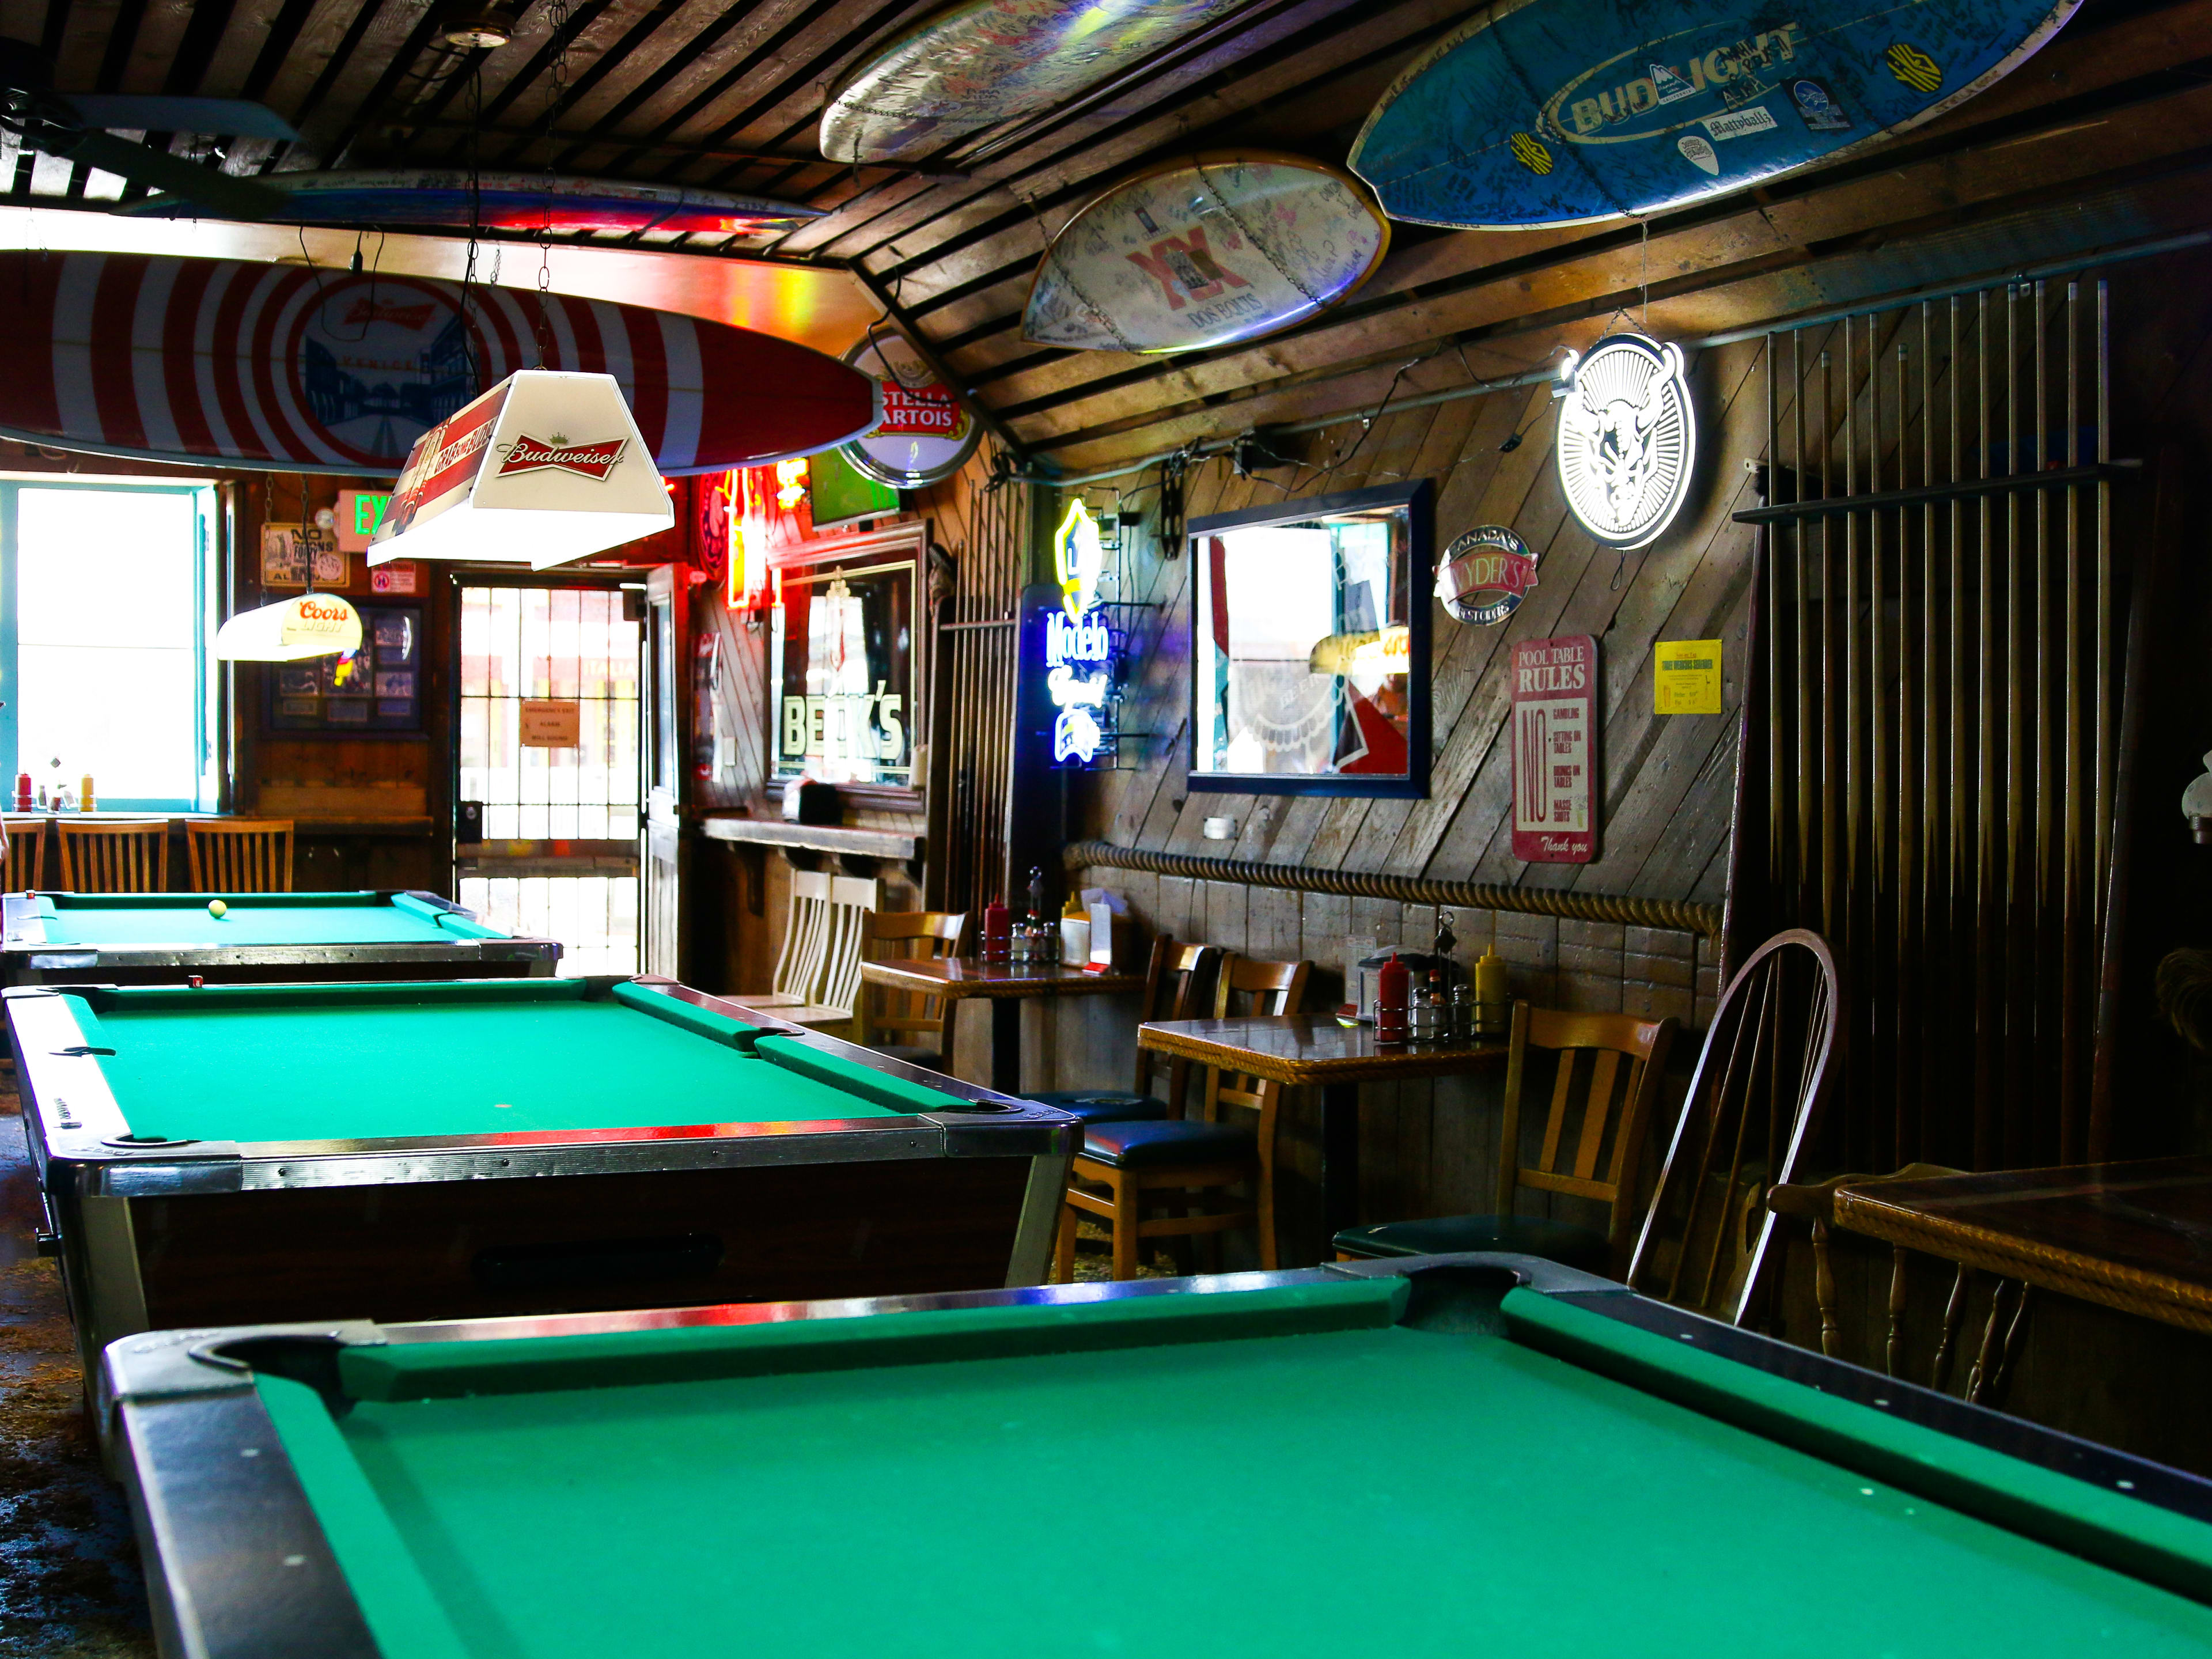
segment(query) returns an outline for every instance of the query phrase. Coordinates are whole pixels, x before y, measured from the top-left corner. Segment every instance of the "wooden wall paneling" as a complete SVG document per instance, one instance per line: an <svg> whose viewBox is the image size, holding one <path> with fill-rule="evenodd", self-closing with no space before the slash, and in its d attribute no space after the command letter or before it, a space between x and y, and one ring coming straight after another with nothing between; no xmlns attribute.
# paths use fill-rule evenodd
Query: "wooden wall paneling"
<svg viewBox="0 0 2212 1659"><path fill-rule="evenodd" d="M1757 404L1758 431L1763 438L1765 413L1761 393L1746 361L1756 361L1756 349L1712 354L1729 372L1721 389L1726 398L1707 435L1711 459L1705 503L1690 526L1672 532L1652 548L1626 557L1598 547L1577 529L1571 532L1582 562L1580 581L1550 632L1595 634L1601 640L1601 667L1607 690L1600 786L1607 807L1600 839L1601 860L1609 860L1611 839L1635 830L1618 816L1642 776L1646 741L1665 734L1675 746L1695 742L1693 726L1668 726L1685 717L1656 715L1651 708L1648 664L1652 644L1663 632L1700 637L1667 627L1680 605L1678 584L1699 575L1741 598L1748 570L1750 532L1729 522L1742 477L1736 460L1748 431L1749 402ZM1522 866L1510 856L1510 758L1496 746L1494 737L1469 798L1496 805L1488 835L1471 862L1479 879L1512 881L1516 870L1526 884L1625 890L1588 875L1589 866ZM1717 605L1710 601L1692 612L1698 627L1708 626ZM1620 625L1632 603L1644 612L1632 631ZM1506 709L1496 712L1502 730ZM1663 807L1654 826L1663 828Z"/></svg>
<svg viewBox="0 0 2212 1659"><path fill-rule="evenodd" d="M1565 507L1560 497L1557 513L1532 517L1526 509L1547 465L1553 398L1548 386L1501 393L1479 400L1480 413L1438 496L1437 535L1441 544L1478 524L1513 525L1539 558L1538 592L1559 580L1558 568L1545 563ZM1517 620L1491 626L1468 626L1451 621L1440 610L1433 632L1437 645L1432 708L1437 728L1430 799L1413 805L1389 853L1390 866L1451 878L1461 872L1435 865L1436 848L1456 811L1466 786L1492 739L1480 714L1485 684L1510 662L1509 643L1516 635ZM1522 444L1508 454L1502 447L1526 428Z"/></svg>

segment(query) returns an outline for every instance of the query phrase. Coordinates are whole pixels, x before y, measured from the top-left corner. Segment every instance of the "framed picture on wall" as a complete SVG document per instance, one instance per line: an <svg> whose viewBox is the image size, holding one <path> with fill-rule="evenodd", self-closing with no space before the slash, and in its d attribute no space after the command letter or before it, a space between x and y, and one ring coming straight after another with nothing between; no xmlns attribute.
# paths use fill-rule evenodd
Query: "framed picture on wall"
<svg viewBox="0 0 2212 1659"><path fill-rule="evenodd" d="M364 637L356 651L297 663L276 665L265 675L268 729L279 732L413 732L422 731L422 611L417 605L359 605Z"/></svg>
<svg viewBox="0 0 2212 1659"><path fill-rule="evenodd" d="M770 558L775 601L769 613L769 751L773 780L807 777L851 790L919 791L915 757L926 739L917 693L928 684L923 659L926 634L917 607L926 602L924 529L907 524L890 530L810 540Z"/></svg>
<svg viewBox="0 0 2212 1659"><path fill-rule="evenodd" d="M1425 480L1329 495L1194 520L1186 526L1194 597L1189 788L1222 793L1424 798L1429 793L1432 534L1430 484Z"/></svg>

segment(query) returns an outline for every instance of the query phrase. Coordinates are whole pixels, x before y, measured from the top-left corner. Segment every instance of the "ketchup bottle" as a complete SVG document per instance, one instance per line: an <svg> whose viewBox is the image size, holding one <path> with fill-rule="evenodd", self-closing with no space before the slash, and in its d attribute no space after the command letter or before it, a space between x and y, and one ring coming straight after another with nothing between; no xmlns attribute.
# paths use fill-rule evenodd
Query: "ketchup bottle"
<svg viewBox="0 0 2212 1659"><path fill-rule="evenodd" d="M1006 963L1011 957L1011 934L1009 912L1000 898L995 897L986 906L983 913L981 955L984 961L993 963Z"/></svg>
<svg viewBox="0 0 2212 1659"><path fill-rule="evenodd" d="M1377 1042L1403 1042L1408 1040L1411 973L1395 951L1378 971L1376 1010L1376 1036Z"/></svg>

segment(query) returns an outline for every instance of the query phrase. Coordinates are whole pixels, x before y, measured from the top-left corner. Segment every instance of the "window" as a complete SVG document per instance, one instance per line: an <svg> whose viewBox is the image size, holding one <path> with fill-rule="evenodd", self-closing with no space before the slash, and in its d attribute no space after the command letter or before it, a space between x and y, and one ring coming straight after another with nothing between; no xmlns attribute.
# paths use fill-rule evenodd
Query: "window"
<svg viewBox="0 0 2212 1659"><path fill-rule="evenodd" d="M0 479L0 745L7 786L22 771L52 794L92 775L98 806L131 811L212 809L215 800L212 665L206 651L216 622L211 612L214 490L208 486L17 477Z"/></svg>

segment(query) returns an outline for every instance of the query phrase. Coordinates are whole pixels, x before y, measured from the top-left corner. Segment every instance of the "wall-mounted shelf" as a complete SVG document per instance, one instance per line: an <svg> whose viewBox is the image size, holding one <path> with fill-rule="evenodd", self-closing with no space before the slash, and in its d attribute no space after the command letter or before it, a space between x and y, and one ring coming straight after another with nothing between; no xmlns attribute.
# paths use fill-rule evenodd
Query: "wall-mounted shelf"
<svg viewBox="0 0 2212 1659"><path fill-rule="evenodd" d="M920 857L922 837L893 831L832 825L806 825L780 820L714 815L701 819L701 829L708 837L732 842L775 846L854 856L911 860Z"/></svg>

